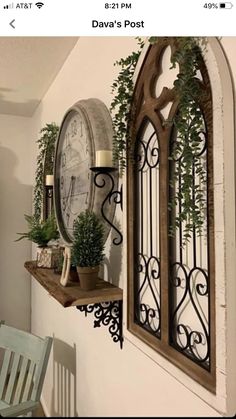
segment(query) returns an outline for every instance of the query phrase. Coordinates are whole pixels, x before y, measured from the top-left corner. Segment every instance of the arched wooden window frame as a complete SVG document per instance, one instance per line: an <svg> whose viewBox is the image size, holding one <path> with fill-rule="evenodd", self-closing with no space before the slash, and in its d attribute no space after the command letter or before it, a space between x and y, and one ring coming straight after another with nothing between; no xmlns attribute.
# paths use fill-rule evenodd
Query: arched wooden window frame
<svg viewBox="0 0 236 419"><path fill-rule="evenodd" d="M176 48L176 38L160 38L157 44L150 46L145 57L136 82L132 105L133 125L132 133L133 149L135 148L135 142L147 119L151 122L156 131L160 145L159 154L160 173L159 180L159 193L160 209L159 213L160 237L160 244L161 312L161 333L159 338L151 334L137 323L135 316L135 277L137 265L135 250L137 239L137 226L136 221L137 201L135 184L136 180L135 169L132 158L128 156L127 179L127 218L128 236L127 240L128 260L128 330L160 353L213 393L216 387L215 348L215 286L214 279L215 275L214 250L214 219L213 196L213 149L212 108L211 87L206 67L202 59L201 66L202 83L207 93L199 104L202 110L207 127L208 146L207 169L208 235L208 262L209 284L209 331L210 365L207 371L170 345L170 306L169 266L168 211L169 181L169 142L173 128L170 124L166 124L160 112L168 103L173 102L168 117L171 121L178 108L178 101L174 89L164 87L159 97L155 97L154 91L155 83L162 71L160 63L165 49L170 45L172 55Z"/></svg>

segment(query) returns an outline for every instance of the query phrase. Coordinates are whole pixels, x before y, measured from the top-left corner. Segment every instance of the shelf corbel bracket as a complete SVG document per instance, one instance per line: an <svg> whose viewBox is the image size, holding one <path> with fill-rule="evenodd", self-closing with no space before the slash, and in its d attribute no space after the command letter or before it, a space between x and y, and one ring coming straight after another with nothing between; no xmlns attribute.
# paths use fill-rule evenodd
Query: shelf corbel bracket
<svg viewBox="0 0 236 419"><path fill-rule="evenodd" d="M94 328L99 327L102 325L107 326L110 334L114 342L119 342L121 350L123 345L123 341L122 318L122 305L123 307L122 301L113 301L111 302L106 302L77 306L78 310L85 313L85 317L89 313L94 312L94 318L95 316L94 324Z"/></svg>

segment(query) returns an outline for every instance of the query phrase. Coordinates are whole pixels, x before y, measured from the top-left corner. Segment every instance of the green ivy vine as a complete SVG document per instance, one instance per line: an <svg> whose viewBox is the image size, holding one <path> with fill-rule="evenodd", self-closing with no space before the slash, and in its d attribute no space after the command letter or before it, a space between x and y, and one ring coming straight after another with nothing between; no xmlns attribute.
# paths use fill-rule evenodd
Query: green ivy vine
<svg viewBox="0 0 236 419"><path fill-rule="evenodd" d="M59 129L59 127L54 123L49 123L39 131L41 135L37 141L39 152L37 159L35 175L35 183L33 195L34 216L36 220L40 219L42 211L42 207L44 188L44 174L53 174L53 167L55 148L55 144L57 136Z"/></svg>
<svg viewBox="0 0 236 419"><path fill-rule="evenodd" d="M181 223L183 227L183 247L189 240L194 230L198 236L202 235L204 220L204 212L206 205L205 189L206 179L206 172L198 155L202 146L202 133L204 129L204 123L199 105L199 100L203 94L197 76L201 56L200 41L204 47L205 38L176 37L177 48L172 57L172 68L180 65L180 71L174 83L179 102L178 111L173 120L166 123L173 125L176 135L176 140L169 159L175 161L170 186L173 192L168 207L170 211L181 204L181 211L174 218L170 226L169 235L174 236ZM120 168L122 173L126 165L126 153L130 151L131 138L130 127L132 116L130 111L133 92L133 76L137 62L144 44L142 40L138 37L138 51L132 53L127 57L115 62L121 69L117 77L112 84L112 92L114 96L110 109L113 114L113 157L114 163L120 162ZM152 45L158 41L158 37L149 37L149 41ZM181 172L181 186L176 191L176 186ZM198 183L195 185L195 174L198 176ZM193 165L195 173L193 173Z"/></svg>
<svg viewBox="0 0 236 419"><path fill-rule="evenodd" d="M130 132L129 128L131 123L131 104L134 86L133 81L133 77L137 62L143 47L144 43L141 38L137 38L138 46L138 50L133 52L125 58L122 58L114 63L115 66L120 66L121 68L116 79L114 81L111 87L112 88L111 92L114 96L110 107L110 111L113 116L112 118L113 126L113 162L116 166L119 162L121 174L126 166L126 152L129 152L129 148L131 143Z"/></svg>
<svg viewBox="0 0 236 419"><path fill-rule="evenodd" d="M174 170L170 184L173 192L169 204L170 211L178 205L181 209L171 221L169 232L170 236L175 236L175 232L182 224L183 246L189 241L193 232L196 232L197 236L201 236L203 231L206 203L206 170L200 156L203 145L204 122L201 110L199 104L199 100L203 98L204 92L201 87L197 75L201 58L201 52L198 39L189 37L177 38L177 49L172 58L172 68L180 65L180 70L174 83L179 102L177 113L173 120L173 124L175 131L175 141L169 159L174 162ZM179 185L179 178L181 181Z"/></svg>

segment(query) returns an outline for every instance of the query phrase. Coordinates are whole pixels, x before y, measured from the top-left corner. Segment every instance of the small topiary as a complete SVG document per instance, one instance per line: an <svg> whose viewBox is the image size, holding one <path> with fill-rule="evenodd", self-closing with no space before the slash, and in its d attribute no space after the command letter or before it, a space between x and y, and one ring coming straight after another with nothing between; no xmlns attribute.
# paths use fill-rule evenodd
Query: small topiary
<svg viewBox="0 0 236 419"><path fill-rule="evenodd" d="M86 210L86 211L80 213L76 220L74 224L74 238L72 246L72 256L73 264L80 267L94 267L99 265L102 261L104 257L104 228L100 220L97 216L93 211Z"/></svg>

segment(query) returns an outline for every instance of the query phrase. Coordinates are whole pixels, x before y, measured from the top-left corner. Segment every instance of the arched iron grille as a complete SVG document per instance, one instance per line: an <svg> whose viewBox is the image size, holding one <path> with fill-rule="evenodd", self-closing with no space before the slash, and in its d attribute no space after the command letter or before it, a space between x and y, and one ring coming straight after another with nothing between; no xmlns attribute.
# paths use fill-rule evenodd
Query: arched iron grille
<svg viewBox="0 0 236 419"><path fill-rule="evenodd" d="M204 99L199 101L199 111L201 122L201 146L196 154L192 165L193 191L193 201L198 198L194 194L199 187L203 190L205 206L203 210L205 218L201 237L193 228L186 246L183 245L184 222L179 225L174 238L169 235L172 220L181 213L181 198L170 210L170 202L176 192L181 192L183 174L179 170L179 177L175 175L181 160L181 153L171 160L172 152L178 140L178 134L170 123L178 110L178 101L173 86L173 82L179 69L172 70L165 81L165 72L170 72L170 56L176 49L176 38L160 38L159 42L151 47L146 56L136 84L133 102L134 117L133 155L128 164L128 181L127 185L128 205L128 329L173 362L209 389L215 392L215 354L214 267L213 176L212 131L212 105L210 84L206 68L202 59L198 77L201 88L205 90ZM200 177L197 168L200 163L202 168Z"/></svg>
<svg viewBox="0 0 236 419"><path fill-rule="evenodd" d="M152 192L153 188L157 189L159 182L159 149L158 138L154 128L150 122L146 122L145 126L141 134L136 143L135 155L137 212L138 225L137 228L138 235L136 255L138 259L137 268L137 283L135 289L136 297L135 311L136 321L143 327L151 333L159 337L160 333L160 262L158 232L159 228L158 221L159 208L158 195L153 196ZM150 225L147 229L147 221L150 220Z"/></svg>
<svg viewBox="0 0 236 419"><path fill-rule="evenodd" d="M205 192L199 197L204 200L203 204L204 220L202 235L198 236L195 227L190 235L188 242L184 245L183 231L185 222L181 222L176 232L175 238L169 240L169 257L170 273L169 277L170 295L170 343L178 350L203 367L209 370L210 364L209 315L209 288L208 265L208 243L207 182L208 138L206 125L203 114L199 108L201 127L200 137L201 139L198 150L193 159L192 166L192 201L195 203L199 189ZM181 163L182 155L180 151L177 157L170 161L170 179L172 182L172 188L169 188L169 203L173 194L173 190L181 196L183 181L183 174L181 171ZM176 206L170 210L170 221L182 212L182 199L179 198ZM178 140L178 132L172 134L170 140L170 149L169 154L173 155L172 151ZM199 176L197 168L201 165L201 176ZM174 180L174 173L178 173L178 178Z"/></svg>

